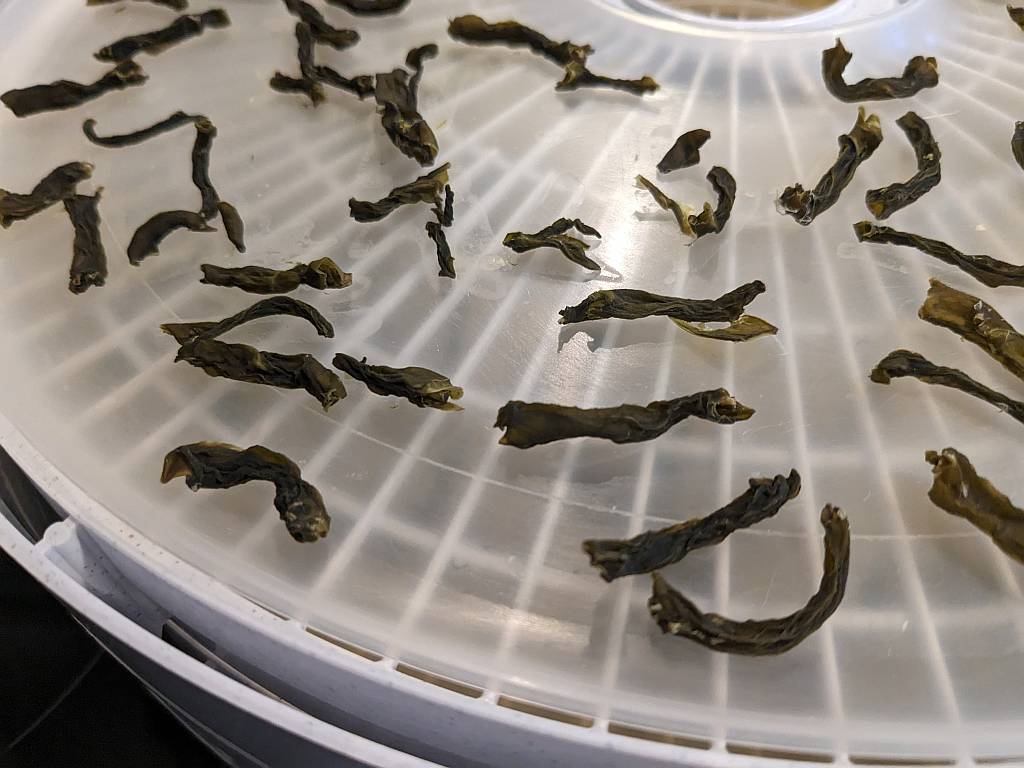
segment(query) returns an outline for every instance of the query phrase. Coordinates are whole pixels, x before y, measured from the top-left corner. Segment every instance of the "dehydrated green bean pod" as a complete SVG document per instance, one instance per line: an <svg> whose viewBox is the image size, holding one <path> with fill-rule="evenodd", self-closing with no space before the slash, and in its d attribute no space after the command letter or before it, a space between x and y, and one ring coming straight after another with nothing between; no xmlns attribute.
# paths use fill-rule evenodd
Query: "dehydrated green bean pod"
<svg viewBox="0 0 1024 768"><path fill-rule="evenodd" d="M342 50L352 46L359 42L360 36L356 30L336 28L327 22L323 15L312 5L302 0L283 0L285 6L290 13L309 26L316 42L327 45L338 50Z"/></svg>
<svg viewBox="0 0 1024 768"><path fill-rule="evenodd" d="M906 350L896 350L881 360L871 372L870 379L876 383L889 384L892 378L911 377L928 384L938 385L962 391L994 406L1018 421L1024 424L1024 402L1017 401L978 382L959 369L934 364L918 353Z"/></svg>
<svg viewBox="0 0 1024 768"><path fill-rule="evenodd" d="M933 466L933 483L928 493L929 498L939 507L950 514L963 518L988 535L1003 552L1024 565L1024 510L1015 507L1007 496L994 487L988 480L978 475L968 458L953 448L946 448L940 453L933 451L926 452L926 461Z"/></svg>
<svg viewBox="0 0 1024 768"><path fill-rule="evenodd" d="M74 196L78 183L91 177L94 168L92 164L84 162L72 162L57 167L36 184L29 194L14 193L0 188L0 226L7 229L13 222L26 219L48 208L56 203Z"/></svg>
<svg viewBox="0 0 1024 768"><path fill-rule="evenodd" d="M261 351L249 345L225 342L203 335L194 340L183 343L175 358L175 362L183 361L203 370L208 376L225 378L236 381L290 389L303 389L318 400L325 411L347 395L339 377L309 354L283 354Z"/></svg>
<svg viewBox="0 0 1024 768"><path fill-rule="evenodd" d="M364 383L370 391L378 395L403 397L418 407L428 407L446 411L462 411L461 407L450 401L461 399L464 393L462 388L456 386L444 375L428 369L414 366L399 368L377 365L367 365L365 357L361 360L339 352L333 359L334 367Z"/></svg>
<svg viewBox="0 0 1024 768"><path fill-rule="evenodd" d="M375 76L374 95L384 130L393 144L405 155L425 166L433 164L439 151L435 134L418 110L418 85L422 76L424 60L437 56L438 48L433 43L409 50L405 64L413 71L411 77L405 69L397 68L389 73L380 73Z"/></svg>
<svg viewBox="0 0 1024 768"><path fill-rule="evenodd" d="M655 92L660 88L659 84L651 77L647 75L634 79L615 78L593 73L583 62L574 60L566 64L563 78L555 86L555 91L573 91L583 87L604 87L627 92L636 95L642 95Z"/></svg>
<svg viewBox="0 0 1024 768"><path fill-rule="evenodd" d="M408 5L409 0L326 0L330 5L339 6L355 15L373 16L398 13Z"/></svg>
<svg viewBox="0 0 1024 768"><path fill-rule="evenodd" d="M448 184L449 162L409 183L393 189L383 198L375 202L350 199L349 205L352 218L360 222L371 222L381 220L403 205L426 203L444 207L445 203L445 188Z"/></svg>
<svg viewBox="0 0 1024 768"><path fill-rule="evenodd" d="M192 181L200 192L201 198L200 215L207 221L217 215L220 199L212 183L209 170L211 149L218 130L209 119L201 118L195 122L196 136L192 151Z"/></svg>
<svg viewBox="0 0 1024 768"><path fill-rule="evenodd" d="M174 45L201 34L208 28L217 29L229 26L230 20L226 12L221 9L213 9L197 14L187 14L179 17L166 27L155 31L125 37L101 49L95 54L95 58L103 61L124 62L141 53L156 55Z"/></svg>
<svg viewBox="0 0 1024 768"><path fill-rule="evenodd" d="M100 218L98 206L102 191L100 187L93 196L77 195L64 199L63 204L74 229L73 255L69 275L69 290L76 294L84 293L90 286L103 286L107 275L107 261L100 231Z"/></svg>
<svg viewBox="0 0 1024 768"><path fill-rule="evenodd" d="M788 476L777 475L772 478L751 478L747 490L724 507L702 518L695 518L658 530L647 531L629 539L591 539L583 542L583 549L604 580L610 582L618 578L655 571L680 561L691 551L719 544L735 531L749 527L775 515L785 503L799 494L802 480L794 468Z"/></svg>
<svg viewBox="0 0 1024 768"><path fill-rule="evenodd" d="M657 90L659 86L649 75L638 79L618 79L595 74L586 67L586 60L594 50L589 44L579 45L568 41L556 42L536 30L514 21L490 23L475 15L464 15L450 21L448 33L454 38L461 41L476 44L496 43L515 48L525 47L555 63L564 67L563 79L556 84L557 91L571 91L581 87L609 87L640 95Z"/></svg>
<svg viewBox="0 0 1024 768"><path fill-rule="evenodd" d="M321 83L352 93L362 99L375 93L375 79L368 75L359 75L351 78L345 77L329 66L317 65L315 69L316 79Z"/></svg>
<svg viewBox="0 0 1024 768"><path fill-rule="evenodd" d="M210 120L201 116L195 121L196 135L192 151L192 181L200 192L201 200L200 215L207 220L220 215L227 237L238 252L245 253L244 234L244 223L236 208L231 204L221 200L212 182L210 175L210 156L214 140L218 134L217 129Z"/></svg>
<svg viewBox="0 0 1024 768"><path fill-rule="evenodd" d="M319 75L319 69L315 61L315 37L312 26L304 21L299 21L295 27L295 35L297 43L297 56L301 76L296 79L276 71L270 82L271 88L283 92L294 92L303 93L307 96L314 107L318 106L325 98Z"/></svg>
<svg viewBox="0 0 1024 768"><path fill-rule="evenodd" d="M161 325L161 330L170 335L181 344L201 338L216 338L250 321L272 316L291 316L308 321L320 336L326 338L334 338L334 329L330 322L314 307L302 301L286 296L276 296L271 298L259 300L249 307L241 311L219 321L168 323Z"/></svg>
<svg viewBox="0 0 1024 768"><path fill-rule="evenodd" d="M438 276L454 279L456 276L454 260L443 226L438 221L428 221L425 225L426 232L435 245L436 252L439 268Z"/></svg>
<svg viewBox="0 0 1024 768"><path fill-rule="evenodd" d="M129 60L120 63L93 83L83 84L67 80L60 80L47 84L43 84L8 91L0 95L0 100L18 117L27 117L41 112L70 109L108 93L143 84L147 81L148 77L139 65Z"/></svg>
<svg viewBox="0 0 1024 768"><path fill-rule="evenodd" d="M589 44L579 45L568 41L556 42L536 30L514 21L504 21L490 24L477 15L462 15L450 21L448 31L452 37L463 42L475 44L495 43L515 48L525 47L557 64L564 66L573 61L585 61L594 50Z"/></svg>
<svg viewBox="0 0 1024 768"><path fill-rule="evenodd" d="M168 117L150 126L125 134L102 137L96 134L95 130L96 120L92 119L85 120L82 127L83 132L89 141L96 145L108 148L121 148L136 145L156 136L166 133L187 124L195 124L199 119L207 119L200 115L188 114L182 111L177 111Z"/></svg>
<svg viewBox="0 0 1024 768"><path fill-rule="evenodd" d="M1012 21L1016 24L1024 31L1024 7L1014 7L1007 3L1006 9Z"/></svg>
<svg viewBox="0 0 1024 768"><path fill-rule="evenodd" d="M729 322L737 320L743 313L745 307L767 289L762 281L755 280L726 293L715 299L691 299L663 296L636 289L613 289L594 292L577 305L563 308L559 313L561 324L569 324L593 320L616 318L630 320L653 316L665 316L689 322Z"/></svg>
<svg viewBox="0 0 1024 768"><path fill-rule="evenodd" d="M649 612L663 632L686 638L715 651L757 656L779 654L792 649L820 628L839 606L844 596L849 571L850 543L849 524L842 510L827 504L821 512L821 522L825 530L823 574L817 591L802 608L782 618L759 620L736 621L715 613L704 613L690 600L669 585L659 572L653 573L653 591L648 603Z"/></svg>
<svg viewBox="0 0 1024 768"><path fill-rule="evenodd" d="M269 82L271 88L282 93L301 93L308 97L315 107L326 98L320 82L303 78L297 78L286 75L276 71Z"/></svg>
<svg viewBox="0 0 1024 768"><path fill-rule="evenodd" d="M706 177L713 188L718 198L716 205L713 209L709 203L705 203L702 213L689 217L688 223L696 239L708 234L715 234L721 232L730 218L735 199L737 189L735 179L728 170L720 166L713 166Z"/></svg>
<svg viewBox="0 0 1024 768"><path fill-rule="evenodd" d="M1024 170L1024 121L1019 121L1015 123L1015 128L1011 140L1011 150L1014 157L1019 166ZM1024 14L1024 8L1021 8L1022 14Z"/></svg>
<svg viewBox="0 0 1024 768"><path fill-rule="evenodd" d="M247 250L244 241L244 223L236 208L231 204L225 201L219 201L217 205L217 210L220 215L228 239L239 253L243 253Z"/></svg>
<svg viewBox="0 0 1024 768"><path fill-rule="evenodd" d="M711 137L710 131L703 129L695 129L684 133L678 137L672 146L657 165L657 170L664 174L680 169L697 165L700 161L700 150Z"/></svg>
<svg viewBox="0 0 1024 768"><path fill-rule="evenodd" d="M660 207L671 212L683 234L696 240L704 235L718 233L723 230L730 217L736 194L736 183L729 171L720 166L713 166L706 177L719 198L715 207L706 202L700 214L688 214L688 207L683 207L646 178L638 175L636 179L649 192Z"/></svg>
<svg viewBox="0 0 1024 768"><path fill-rule="evenodd" d="M936 279L931 279L928 294L918 313L921 319L952 331L964 339L980 347L1017 377L1024 380L1024 337L991 306L975 296L956 290Z"/></svg>
<svg viewBox="0 0 1024 768"><path fill-rule="evenodd" d="M941 152L927 123L911 110L895 121L907 137L914 149L918 166L917 172L906 182L897 182L882 188L868 190L865 198L867 207L876 218L884 220L892 214L914 202L938 184L941 179Z"/></svg>
<svg viewBox="0 0 1024 768"><path fill-rule="evenodd" d="M504 237L503 244L517 253L523 253L535 249L547 247L557 249L569 260L588 269L600 271L601 266L584 253L590 248L590 244L565 233L574 228L579 233L600 238L600 232L578 219L560 218L550 225L535 233L511 232Z"/></svg>
<svg viewBox="0 0 1024 768"><path fill-rule="evenodd" d="M606 439L619 444L639 442L655 439L680 422L692 416L705 420L726 425L749 419L755 412L737 401L724 389L715 389L665 401L656 401L644 406L626 404L616 407L587 409L550 404L510 401L498 411L495 427L506 430L499 443L523 449L555 441L579 437L592 437Z"/></svg>
<svg viewBox="0 0 1024 768"><path fill-rule="evenodd" d="M333 260L325 257L306 264L299 264L285 270L278 270L256 266L232 268L222 267L210 264L202 264L203 277L199 282L224 287L234 287L250 293L261 294L279 294L288 293L303 284L319 290L340 289L352 284L352 275L342 271Z"/></svg>
<svg viewBox="0 0 1024 768"><path fill-rule="evenodd" d="M843 45L837 37L835 47L822 51L822 74L827 90L843 102L851 102L906 98L914 95L923 89L935 87L939 80L937 64L934 57L913 56L907 63L902 74L896 77L866 78L852 84L847 84L843 78L843 73L853 55Z"/></svg>
<svg viewBox="0 0 1024 768"><path fill-rule="evenodd" d="M256 480L272 482L275 487L274 504L290 535L298 542L311 542L327 536L330 526L330 519L319 490L301 478L301 471L297 465L282 454L257 445L244 450L224 443L200 442L175 448L165 456L160 483L167 483L178 477L184 477L189 488L194 491L201 489L225 489Z"/></svg>
<svg viewBox="0 0 1024 768"><path fill-rule="evenodd" d="M1024 287L1024 266L1007 263L982 254L965 254L944 242L883 226L876 225L868 221L861 221L854 224L854 230L859 242L880 243L911 247L951 265L955 266L989 287L1013 286Z"/></svg>
<svg viewBox="0 0 1024 768"><path fill-rule="evenodd" d="M444 201L436 200L432 209L435 219L426 223L425 228L428 235L435 244L437 258L439 266L439 276L455 279L456 275L454 261L444 228L452 225L454 221L454 193L450 186L446 184L444 190Z"/></svg>
<svg viewBox="0 0 1024 768"><path fill-rule="evenodd" d="M806 190L798 183L784 189L778 200L778 208L781 213L792 216L800 225L808 225L818 216L836 203L842 191L852 180L858 166L871 156L882 140L879 117L874 114L867 116L863 107L859 107L857 122L849 133L838 137L840 151L834 164L821 178L812 190Z"/></svg>
<svg viewBox="0 0 1024 768"><path fill-rule="evenodd" d="M146 258L159 252L159 245L169 234L178 229L186 229L193 232L215 232L216 230L208 225L205 219L199 214L191 211L175 210L156 214L139 227L134 233L127 250L129 262L136 267Z"/></svg>

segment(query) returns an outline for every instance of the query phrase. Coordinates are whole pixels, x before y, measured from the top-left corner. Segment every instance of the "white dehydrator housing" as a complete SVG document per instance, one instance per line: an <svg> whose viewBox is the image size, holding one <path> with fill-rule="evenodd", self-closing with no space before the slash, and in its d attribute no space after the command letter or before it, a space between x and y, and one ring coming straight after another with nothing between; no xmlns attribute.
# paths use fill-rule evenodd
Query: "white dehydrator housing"
<svg viewBox="0 0 1024 768"><path fill-rule="evenodd" d="M943 183L888 223L1017 263L1024 176L1008 148L1015 120L1024 117L1024 36L998 2L847 0L796 15L738 21L662 0L414 0L398 17L354 18L328 6L330 21L358 28L363 41L344 53L318 48L322 61L348 74L393 69L413 46L437 41L441 56L427 63L419 103L453 169L455 281L439 278L422 208L403 209L378 225L349 219L348 198L376 198L422 172L386 140L372 104L335 91L317 110L267 87L273 71L296 72L293 20L277 0L223 0L233 24L141 62L151 81L69 111L19 119L0 113L0 185L24 191L60 162L93 161L111 270L107 285L74 297L65 288L72 232L59 205L0 236L0 443L67 517L33 547L5 526L1 543L74 609L109 646L143 659L185 719L263 764L347 754L356 764L481 766L774 765L787 760L842 764L1024 762L1024 612L1020 569L976 530L930 504L924 451L954 445L1019 505L1024 494L1018 423L961 394L905 380L879 387L866 374L889 350L906 346L1012 394L1021 384L977 349L915 317L931 276L983 297L1022 328L1024 303L1013 289L988 290L951 268L910 250L857 244L850 224L868 217L863 191L912 176L914 152L893 121L911 108L928 121L943 151ZM667 569L668 578L705 607L736 618L782 615L803 604L821 576L820 506L831 501L847 511L854 537L850 581L842 608L807 642L779 658L727 657L660 633L646 613L647 577L603 584L579 549L583 538L622 536L709 512L741 493L750 478L798 468L804 491L775 517ZM227 382L173 361L175 348L160 322L226 317L255 297L199 284L199 263L280 265L329 255L355 278L345 291L297 293L335 323L336 338L325 341L291 318L261 320L236 333L238 340L278 352L347 353L388 365L427 365L466 389L463 414L438 413L373 395L352 381L348 397L326 414L306 394ZM142 1L90 8L78 0L0 1L0 90L60 79L94 80L104 69L90 54L116 37L165 25L171 14ZM686 422L655 441L626 446L584 439L519 451L498 445L493 413L509 398L597 406L663 399L723 385L758 414L732 427ZM836 137L852 127L857 111L824 91L819 55L838 35L854 54L847 79L898 73L913 54L937 56L941 83L911 99L866 105L881 116L885 140L834 207L805 229L774 210L778 191L797 180L811 186L836 157ZM263 484L190 494L181 481L159 485L161 458L176 445L201 440L264 445L290 455L323 493L334 521L327 540L300 546L286 535ZM87 143L80 122L91 116L102 134L134 130L179 109L207 114L218 127L211 175L247 221L248 253L239 257L221 235L175 235L137 269L123 253L134 229L156 211L197 206L189 175L189 129L120 151ZM685 335L663 319L559 327L556 311L601 288L631 287L680 296L713 297L755 278L769 287L749 310L781 327L778 336L735 346ZM652 74L663 88L645 99L611 91L554 92L559 68L527 52L457 43L446 36L447 18L466 13L521 20L557 38L594 44L593 70L628 77ZM699 166L657 181L673 197L696 205L712 194L703 174L715 163L731 169L740 189L728 229L686 248L672 222L632 180L648 174L677 135L698 126L712 131ZM545 250L516 257L500 245L505 231L535 231L560 216L579 217L602 232L596 276ZM185 648L235 680L206 669L174 648ZM255 717L232 727L225 705Z"/></svg>

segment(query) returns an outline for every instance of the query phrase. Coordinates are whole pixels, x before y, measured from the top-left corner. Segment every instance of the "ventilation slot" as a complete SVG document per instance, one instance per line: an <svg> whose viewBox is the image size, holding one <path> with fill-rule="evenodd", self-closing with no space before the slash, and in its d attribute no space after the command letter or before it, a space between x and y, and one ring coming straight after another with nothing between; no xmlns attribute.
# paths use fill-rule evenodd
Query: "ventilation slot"
<svg viewBox="0 0 1024 768"><path fill-rule="evenodd" d="M497 702L499 706L532 715L580 727L589 728L593 726L593 718L558 709L545 707L521 700L510 698L502 695Z"/></svg>
<svg viewBox="0 0 1024 768"><path fill-rule="evenodd" d="M607 729L612 734L655 742L675 745L692 749L705 750L710 750L713 744L710 740L667 732L636 727L631 725L615 722L609 722Z"/></svg>
<svg viewBox="0 0 1024 768"><path fill-rule="evenodd" d="M483 694L483 690L479 688L438 675L403 664L399 664L394 668L399 672L422 681L471 698L480 698Z"/></svg>
<svg viewBox="0 0 1024 768"><path fill-rule="evenodd" d="M955 761L950 759L940 758L914 758L892 757L862 756L850 756L849 761L855 765L878 766L925 766L929 768L941 766L950 766L955 765Z"/></svg>
<svg viewBox="0 0 1024 768"><path fill-rule="evenodd" d="M346 642L328 634L322 632L312 627L307 626L305 631L314 636L348 652L374 662L380 661L383 657L381 655Z"/></svg>
<svg viewBox="0 0 1024 768"><path fill-rule="evenodd" d="M727 743L725 748L729 753L754 757L811 763L829 764L834 762L835 757L829 754L786 750L773 748Z"/></svg>

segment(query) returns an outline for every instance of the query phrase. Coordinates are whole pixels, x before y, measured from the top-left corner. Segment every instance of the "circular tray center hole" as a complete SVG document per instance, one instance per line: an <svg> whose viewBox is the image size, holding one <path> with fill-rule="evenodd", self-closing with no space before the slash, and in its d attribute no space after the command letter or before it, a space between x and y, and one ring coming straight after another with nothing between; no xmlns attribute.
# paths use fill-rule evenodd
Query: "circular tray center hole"
<svg viewBox="0 0 1024 768"><path fill-rule="evenodd" d="M787 19L813 13L835 4L842 0L635 0L635 4L640 7L646 7L673 15L680 13L690 16L705 17L714 19L751 20Z"/></svg>

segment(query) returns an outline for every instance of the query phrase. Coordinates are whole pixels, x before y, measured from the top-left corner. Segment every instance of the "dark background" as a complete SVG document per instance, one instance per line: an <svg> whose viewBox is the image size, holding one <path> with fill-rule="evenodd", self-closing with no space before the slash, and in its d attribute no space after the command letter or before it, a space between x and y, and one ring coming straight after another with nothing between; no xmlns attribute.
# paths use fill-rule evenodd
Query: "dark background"
<svg viewBox="0 0 1024 768"><path fill-rule="evenodd" d="M6 554L0 550L0 768L59 768L141 766L148 768L219 768L223 764L156 702L127 670L111 657L76 622L61 604ZM36 541L58 516L4 451L0 449L0 497L31 541Z"/></svg>
<svg viewBox="0 0 1024 768"><path fill-rule="evenodd" d="M6 768L98 766L143 766L147 768L219 768L222 764L144 690L139 682L85 633L59 602L5 554L0 551L0 766Z"/></svg>

